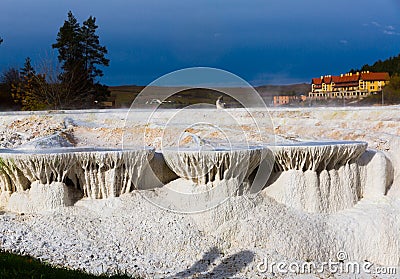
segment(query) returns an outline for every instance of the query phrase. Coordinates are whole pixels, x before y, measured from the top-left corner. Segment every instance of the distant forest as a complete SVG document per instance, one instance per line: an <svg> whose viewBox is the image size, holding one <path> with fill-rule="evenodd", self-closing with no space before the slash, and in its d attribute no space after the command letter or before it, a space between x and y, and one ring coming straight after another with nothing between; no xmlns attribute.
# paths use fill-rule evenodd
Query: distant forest
<svg viewBox="0 0 400 279"><path fill-rule="evenodd" d="M392 57L389 58L383 61L381 60L376 61L374 64L370 65L366 64L360 69L351 69L353 70L349 71L353 73L362 71L381 72L387 72L392 76L397 74L398 76L400 73L400 53L399 55Z"/></svg>
<svg viewBox="0 0 400 279"><path fill-rule="evenodd" d="M384 94L385 104L400 104L400 54L389 58L383 61L381 60L376 61L374 64L370 65L366 64L360 69L353 69L349 72L353 73L362 71L381 72L388 72L390 76L390 80L388 85L384 89ZM372 95L363 100L363 101L370 104L377 103L381 103L381 95Z"/></svg>

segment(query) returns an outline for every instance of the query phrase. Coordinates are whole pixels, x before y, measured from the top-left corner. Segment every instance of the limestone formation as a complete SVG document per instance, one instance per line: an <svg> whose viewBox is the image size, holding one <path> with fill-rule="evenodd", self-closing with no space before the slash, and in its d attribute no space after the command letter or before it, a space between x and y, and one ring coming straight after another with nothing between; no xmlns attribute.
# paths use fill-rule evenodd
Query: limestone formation
<svg viewBox="0 0 400 279"><path fill-rule="evenodd" d="M274 108L270 110L278 140L287 139L309 140L330 139L362 140L368 143L369 149L362 143L302 143L266 147L275 153L274 170L264 189L254 195L231 192L241 187L234 177L248 176L222 170L222 165L238 170L243 162L234 163L226 158L240 158L212 153L206 161L214 167L212 158L217 157L223 164L211 175L197 179L178 178L166 165L168 152L156 154L150 161L151 168L140 164L143 153L133 153L126 157L128 151L79 148L55 153L52 145L33 143L25 148L50 147L50 150L0 150L0 245L2 250L29 255L54 265L83 270L95 274L125 274L142 278L189 278L193 277L232 278L329 278L333 277L396 278L397 274L373 274L378 266L397 267L398 275L400 262L400 203L399 106L362 108ZM125 121L127 110L67 111L47 113L39 112L30 117L30 112L0 113L0 147L14 148L69 126L77 146L118 146L119 130L128 127L130 139L140 141L144 128L141 122ZM338 252L346 253L347 259L342 263L372 263L372 274L343 274L322 273L304 274L260 273L256 267L265 257L270 262L316 263L318 267L331 260L336 261ZM141 189L113 198L114 190L121 187L128 172L121 166L133 159L140 172L136 187ZM162 124L176 114L176 110L162 110L155 122L145 128L149 130L145 144L153 146L156 138L162 147ZM239 127L245 130L253 123L244 110L228 108L220 111L233 114L242 120L241 125L232 125L227 117L210 117L234 131ZM176 149L172 155L177 165L183 164L182 172L189 174L195 162L195 156L182 156ZM191 109L189 116L197 121L209 119L211 110ZM190 132L212 141L221 139L219 133L208 133L205 128ZM264 120L269 114L254 109L254 116ZM253 174L262 168L256 168L243 184L258 180ZM101 199L82 198L75 202L75 188L80 196L102 197ZM67 116L72 119L54 130L50 123L63 123ZM219 148L200 140L199 148ZM188 126L173 125L172 134ZM134 115L141 119L147 115L138 110ZM16 214L8 210L23 213L38 212L34 214ZM250 130L250 140L257 140ZM203 174L201 169L192 172ZM15 121L14 128L8 124Z"/></svg>
<svg viewBox="0 0 400 279"><path fill-rule="evenodd" d="M227 180L236 179L242 181L247 178L252 171L259 165L262 158L263 148L259 147L242 147L202 149L184 148L164 148L163 153L167 163L176 174L182 178L190 180L199 185L205 185L209 183Z"/></svg>
<svg viewBox="0 0 400 279"><path fill-rule="evenodd" d="M274 171L276 172L292 170L298 170L305 171L310 170L318 172L338 168L349 163L351 163L358 159L365 151L367 147L367 143L354 141L321 141L319 142L298 142L290 144L283 144L271 147L273 149L275 157L275 164Z"/></svg>
<svg viewBox="0 0 400 279"><path fill-rule="evenodd" d="M48 185L41 184L37 181L31 184L30 189L20 192L13 193L9 198L6 208L7 210L20 213L31 213L42 212L47 210L51 210L67 206L72 206L77 198L81 198L80 192L75 189L60 182L54 182Z"/></svg>
<svg viewBox="0 0 400 279"><path fill-rule="evenodd" d="M362 197L379 196L385 195L393 180L393 171L384 154L379 152L366 150L368 144L361 142L339 141L335 142L311 142L288 144L273 147L275 158L274 170L264 193L278 201L294 208L309 212L330 213L353 207Z"/></svg>
<svg viewBox="0 0 400 279"><path fill-rule="evenodd" d="M74 187L82 192L85 197L96 198L101 198L114 197L131 191L140 184L141 175L148 166L148 161L153 157L154 149L129 149L125 150L111 149L75 148L64 148L62 149L24 150L0 150L0 192L22 192L30 188L33 182L39 181L39 183L49 185L54 182L59 182Z"/></svg>

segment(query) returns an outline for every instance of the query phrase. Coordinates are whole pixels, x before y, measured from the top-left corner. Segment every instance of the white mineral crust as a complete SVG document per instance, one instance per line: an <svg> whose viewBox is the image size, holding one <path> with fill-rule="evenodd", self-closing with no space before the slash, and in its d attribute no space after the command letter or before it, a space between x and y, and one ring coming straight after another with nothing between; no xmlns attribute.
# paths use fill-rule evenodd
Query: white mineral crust
<svg viewBox="0 0 400 279"><path fill-rule="evenodd" d="M281 142L302 141L326 142L314 145L297 143L281 147L270 147L276 156L272 175L265 188L258 194L244 194L239 191L228 197L218 206L192 214L175 213L158 206L154 201L165 201L172 190L185 192L209 190L236 177L245 177L243 184L250 183L253 176L249 174L252 169L257 170L249 159L248 168L241 168L240 153L229 156L213 153L205 168L214 170L207 176L202 169L196 169L195 156L178 156L174 153L168 167L160 153L153 158L153 150L112 151L116 146L120 149L119 133L126 129L133 140L141 141L142 131L149 128L145 143L151 145L160 137L159 128L177 111L165 110L159 114L156 123L146 126L136 122L125 123L126 110L68 111L48 113L0 113L0 146L7 148L48 146L45 141L37 145L34 139L48 136L67 128L79 147L92 144L109 150L81 150L77 152L41 152L0 150L0 249L33 256L54 265L83 270L95 274L105 273L110 274L124 273L147 278L398 278L400 273L400 106L366 108L308 108L272 109L267 113L250 108L255 118L264 119L271 115L277 137ZM326 272L314 274L298 274L264 273L257 270L257 265L266 258L272 262L312 262L316 264L337 259L337 252L345 252L349 262L372 262L374 268L381 266L396 267L398 272L392 275L366 274L330 274ZM252 135L251 127L246 125L252 122L245 110L223 109L241 119L241 125ZM203 121L207 116L204 110L192 110L193 118ZM367 141L369 150L364 143L328 144L325 140L334 141ZM186 207L192 204L181 199L177 204ZM135 115L142 117L139 109ZM230 184L240 188L244 185ZM232 188L225 187L223 193Z"/></svg>

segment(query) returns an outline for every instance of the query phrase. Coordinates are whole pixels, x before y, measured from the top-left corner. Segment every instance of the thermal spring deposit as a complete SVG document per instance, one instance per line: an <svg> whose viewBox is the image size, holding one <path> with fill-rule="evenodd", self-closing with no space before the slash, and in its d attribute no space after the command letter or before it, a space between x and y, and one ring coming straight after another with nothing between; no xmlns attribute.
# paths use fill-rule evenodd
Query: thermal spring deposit
<svg viewBox="0 0 400 279"><path fill-rule="evenodd" d="M139 108L130 119L126 109L104 110L0 113L0 250L31 256L53 265L81 270L93 274L123 274L145 278L329 278L398 278L400 271L400 112L399 106L355 108L273 108L266 113L260 109L219 108L194 108L187 112L174 109L163 109L152 115ZM253 125L268 118L270 125ZM341 270L329 270L329 261ZM354 270L342 270L350 265Z"/></svg>

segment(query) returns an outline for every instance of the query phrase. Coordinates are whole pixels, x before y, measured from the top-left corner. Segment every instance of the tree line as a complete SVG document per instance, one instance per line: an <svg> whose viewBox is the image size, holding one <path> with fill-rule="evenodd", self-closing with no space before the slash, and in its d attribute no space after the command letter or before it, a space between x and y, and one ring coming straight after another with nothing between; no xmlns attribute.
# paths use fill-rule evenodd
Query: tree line
<svg viewBox="0 0 400 279"><path fill-rule="evenodd" d="M390 57L385 60L379 60L372 64L373 65L366 64L361 67L361 69L351 69L350 72L354 73L363 71L378 72L388 72L390 76L389 84L384 88L384 99L386 104L396 104L400 103L400 54L394 57ZM368 98L372 100L376 99L377 102L381 102L381 96L372 95Z"/></svg>
<svg viewBox="0 0 400 279"><path fill-rule="evenodd" d="M42 61L38 70L34 68L30 57L26 58L23 67L19 69L11 68L5 71L1 76L2 88L0 88L9 93L9 96L19 109L26 110L58 109L79 108L90 108L96 106L96 104L107 99L110 93L107 86L100 83L97 79L104 75L100 67L104 67L109 66L110 59L105 58L108 52L106 47L101 45L97 31L96 18L91 16L81 24L78 21L70 10L64 23L59 29L55 43L51 46L58 51L57 64L50 61ZM0 37L0 44L3 40Z"/></svg>
<svg viewBox="0 0 400 279"><path fill-rule="evenodd" d="M400 54L389 58L385 60L377 60L374 64L370 65L367 64L362 67L361 71L382 72L388 72L390 76L389 84L385 87L384 92L384 99L386 104L396 104L400 103Z"/></svg>
<svg viewBox="0 0 400 279"><path fill-rule="evenodd" d="M393 57L389 57L388 59L381 61L383 60L380 60L376 61L373 65L366 64L361 67L361 69L351 69L353 70L349 71L353 73L362 71L381 72L388 72L390 76L397 75L395 74L399 75L400 73L400 54L398 55Z"/></svg>

